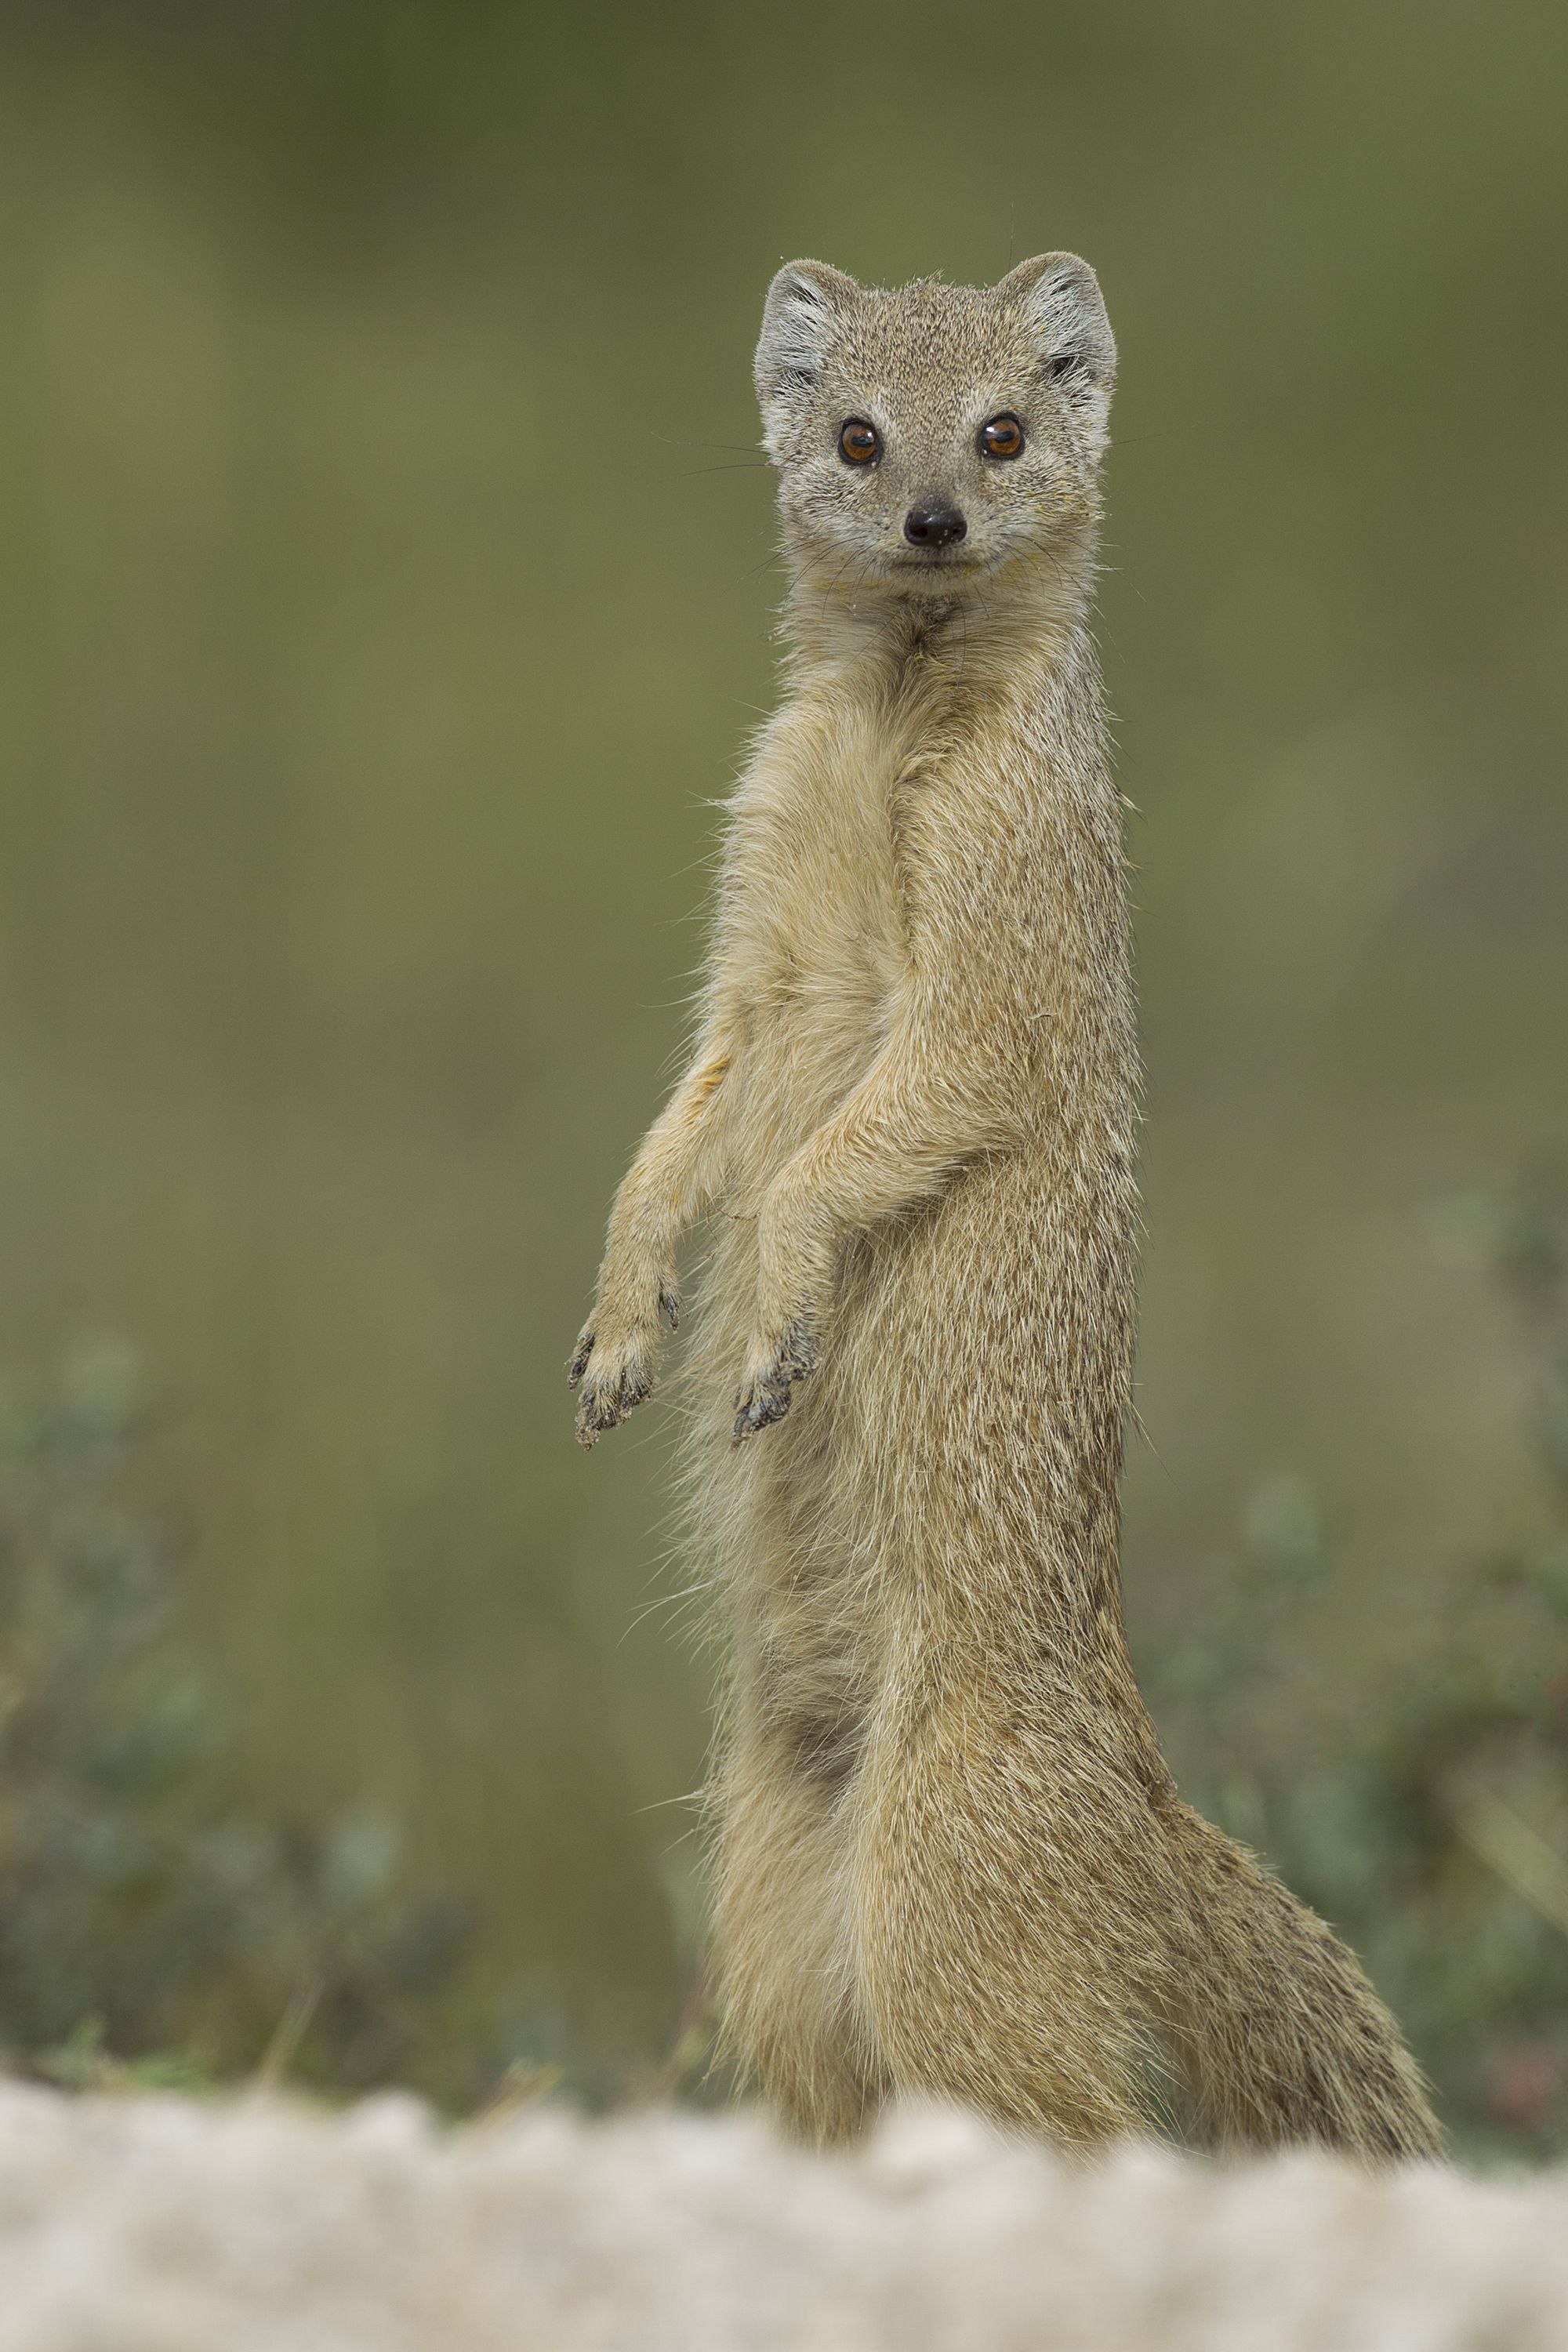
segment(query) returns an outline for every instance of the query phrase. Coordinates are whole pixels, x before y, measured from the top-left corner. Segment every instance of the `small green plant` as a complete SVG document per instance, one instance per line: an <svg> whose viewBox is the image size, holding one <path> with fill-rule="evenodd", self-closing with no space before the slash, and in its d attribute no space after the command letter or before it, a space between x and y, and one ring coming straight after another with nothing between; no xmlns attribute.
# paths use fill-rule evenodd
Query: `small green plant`
<svg viewBox="0 0 1568 2352"><path fill-rule="evenodd" d="M1548 1183L1446 1203L1443 1229L1481 1253L1513 1297L1534 1366L1531 1440L1541 1465L1545 1522L1537 1534L1442 1566L1396 1672L1326 1674L1302 1635L1336 1566L1324 1510L1310 1485L1286 1477L1259 1487L1247 1512L1242 1553L1220 1622L1152 1662L1148 1679L1184 1785L1232 1832L1261 1850L1355 1945L1408 2032L1462 2154L1536 2160L1568 2153L1568 1192ZM1291 1657L1311 1654L1321 1667L1310 1679L1289 1673Z"/></svg>
<svg viewBox="0 0 1568 2352"><path fill-rule="evenodd" d="M0 1399L0 2044L11 2064L72 2086L202 2082L235 2074L294 2072L325 2088L352 2090L421 2070L430 2032L426 1998L449 1970L463 1937L451 1905L405 1889L397 1822L370 1808L322 1825L259 1815L234 1769L224 1700L181 1633L177 1575L155 1532L126 1499L145 1414L145 1384L130 1351L107 1344L71 1352L46 1381L10 1383Z"/></svg>

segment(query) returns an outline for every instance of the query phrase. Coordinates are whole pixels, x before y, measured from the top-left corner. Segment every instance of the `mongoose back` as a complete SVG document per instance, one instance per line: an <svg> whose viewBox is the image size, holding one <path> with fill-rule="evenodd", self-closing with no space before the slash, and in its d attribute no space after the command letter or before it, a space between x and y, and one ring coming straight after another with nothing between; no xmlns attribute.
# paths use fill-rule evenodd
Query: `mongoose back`
<svg viewBox="0 0 1568 2352"><path fill-rule="evenodd" d="M1179 1799L1137 1686L1124 1640L1119 1571L1119 1476L1134 1350L1137 1067L1120 799L1111 777L1089 617L1114 342L1092 269L1060 252L1024 262L994 288L868 289L816 260L786 266L769 289L755 371L787 555L787 689L730 803L712 950L693 1060L618 1192L594 1311L571 1368L589 1445L650 1393L661 1325L678 1320L677 1241L705 1214L713 1238L686 1381L694 1534L726 1612L730 1663L716 1757L717 1970L730 2045L799 2133L822 2143L851 2136L889 2095L947 2095L1081 2153L1157 2125L1173 2081L1200 2137L1222 2147L1310 2141L1382 2159L1434 2151L1439 2134L1397 2030L1347 1949L1270 1874Z"/></svg>

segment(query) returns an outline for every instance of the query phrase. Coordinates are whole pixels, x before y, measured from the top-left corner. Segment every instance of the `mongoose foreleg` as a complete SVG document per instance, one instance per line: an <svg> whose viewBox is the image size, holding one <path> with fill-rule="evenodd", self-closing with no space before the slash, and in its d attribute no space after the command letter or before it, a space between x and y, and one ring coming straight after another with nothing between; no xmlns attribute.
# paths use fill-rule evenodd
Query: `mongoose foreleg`
<svg viewBox="0 0 1568 2352"><path fill-rule="evenodd" d="M651 1391L662 1326L677 1327L680 1306L674 1252L682 1233L704 1213L723 1178L723 1143L720 1108L730 1056L726 1049L700 1051L647 1135L620 1188L613 1209L593 1313L577 1340L569 1370L571 1383L579 1390L577 1437L586 1446L625 1419Z"/></svg>
<svg viewBox="0 0 1568 2352"><path fill-rule="evenodd" d="M988 1055L979 1045L966 1055L962 1045L961 1011L947 992L932 990L909 1005L879 1056L832 1118L816 1129L772 1180L759 1210L756 1316L738 1393L734 1436L738 1443L787 1412L791 1389L815 1367L844 1242L931 1197L966 1158L1012 1140L1017 1130L1017 1108L993 1081Z"/></svg>

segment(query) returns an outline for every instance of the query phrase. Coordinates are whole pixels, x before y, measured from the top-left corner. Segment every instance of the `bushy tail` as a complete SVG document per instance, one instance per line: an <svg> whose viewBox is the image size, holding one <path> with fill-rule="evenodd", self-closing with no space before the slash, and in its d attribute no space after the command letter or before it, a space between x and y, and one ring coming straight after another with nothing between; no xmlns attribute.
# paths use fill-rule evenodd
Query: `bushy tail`
<svg viewBox="0 0 1568 2352"><path fill-rule="evenodd" d="M1256 2150L1307 2142L1378 2161L1436 2156L1443 2137L1399 2029L1352 1955L1321 1919L1214 1825L1173 1797L1166 1801L1179 1892L1160 2018L1171 2058L1203 2136L1218 2148Z"/></svg>

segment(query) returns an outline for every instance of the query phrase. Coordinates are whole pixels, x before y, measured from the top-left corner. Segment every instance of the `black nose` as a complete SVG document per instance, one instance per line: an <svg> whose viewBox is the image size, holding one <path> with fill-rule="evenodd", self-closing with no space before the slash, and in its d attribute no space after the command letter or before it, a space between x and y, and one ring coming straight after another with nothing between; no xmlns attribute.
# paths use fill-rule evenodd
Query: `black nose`
<svg viewBox="0 0 1568 2352"><path fill-rule="evenodd" d="M963 511L952 507L937 508L915 507L907 514L903 527L905 540L918 546L937 548L963 538L967 528Z"/></svg>

